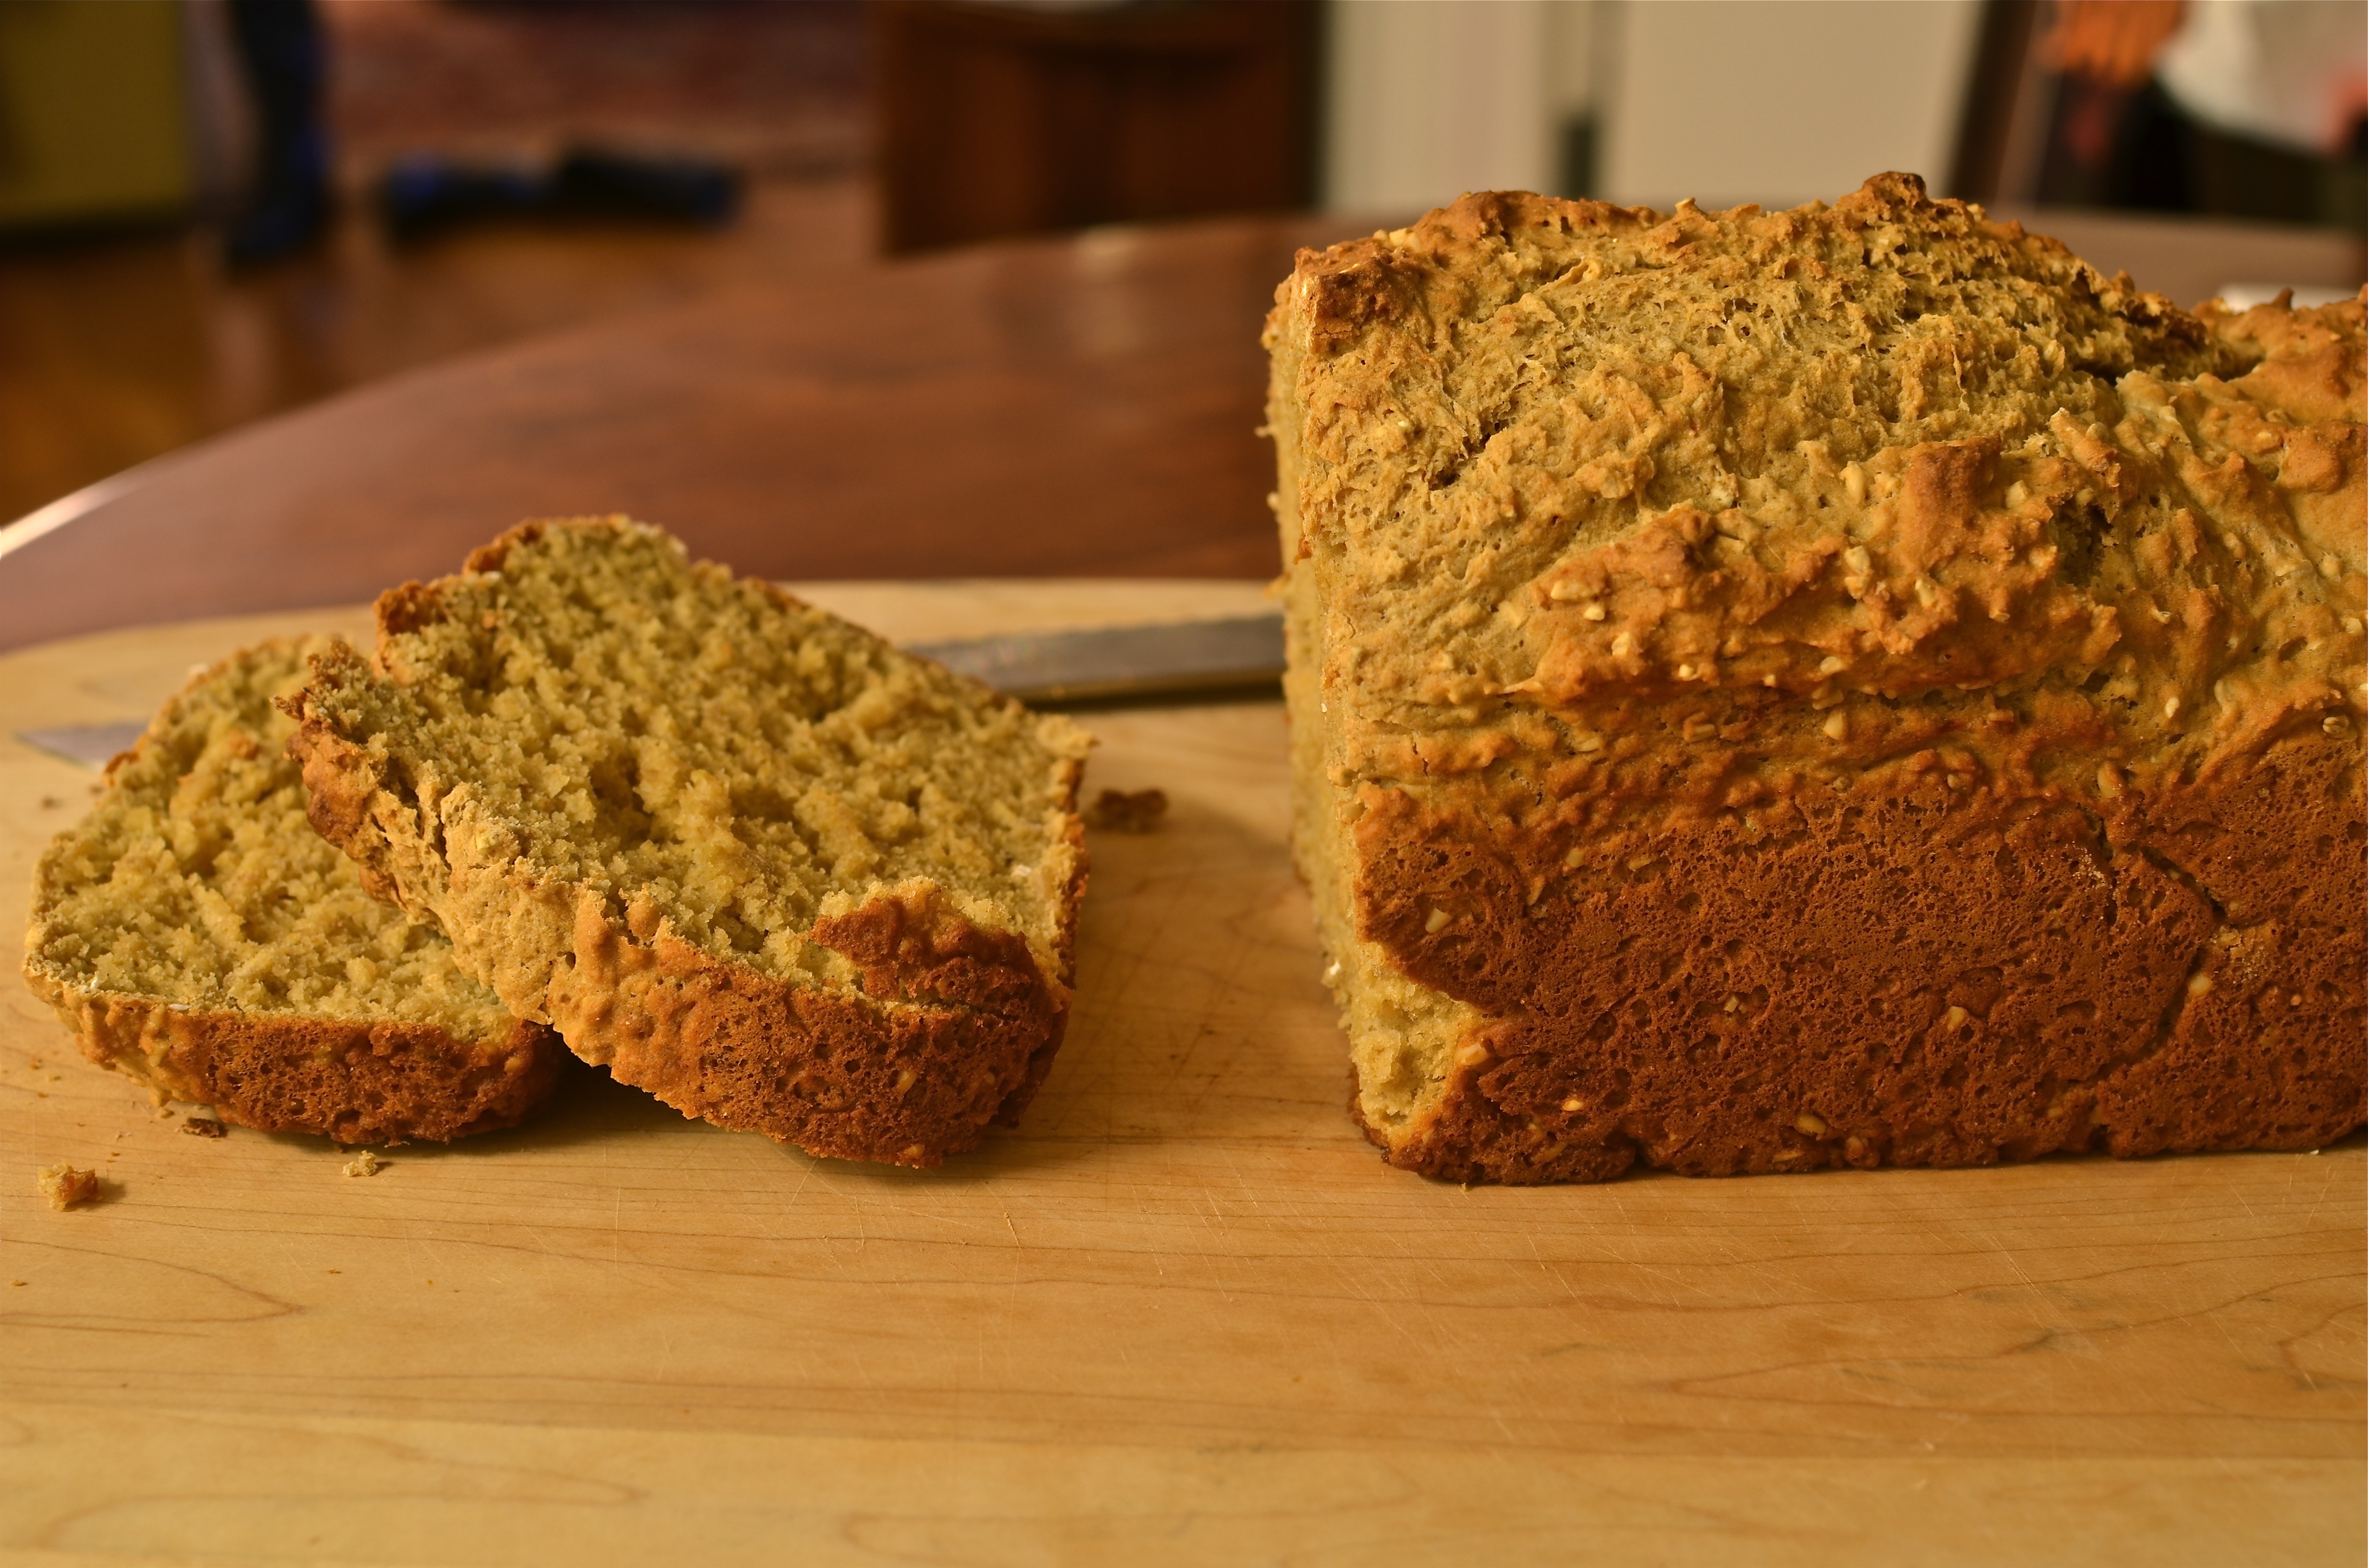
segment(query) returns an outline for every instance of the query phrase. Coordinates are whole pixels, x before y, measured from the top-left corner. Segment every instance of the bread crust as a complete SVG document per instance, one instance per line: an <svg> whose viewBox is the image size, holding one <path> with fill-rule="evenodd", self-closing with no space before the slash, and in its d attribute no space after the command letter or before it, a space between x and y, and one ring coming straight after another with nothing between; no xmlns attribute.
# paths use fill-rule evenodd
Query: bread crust
<svg viewBox="0 0 2368 1568"><path fill-rule="evenodd" d="M1636 1162L1692 1176L1795 1171L1839 1165L1966 1165L2100 1148L2121 1156L2218 1149L2310 1149L2346 1134L2367 1115L2358 912L2342 908L2340 878L2231 919L2294 873L2287 846L2360 842L2360 771L2324 736L2294 736L2207 787L2120 801L2103 817L2066 801L1995 793L1969 802L1938 770L1882 779L1848 793L1804 790L1752 839L1737 824L1662 816L1534 902L1520 846L1470 836L1463 818L1376 808L1362 824L1360 904L1372 934L1417 980L1475 1004L1489 1021L1468 1039L1438 1116L1409 1136L1379 1137L1392 1164L1452 1179L1520 1183L1603 1179ZM1457 916L1430 932L1426 912L1445 905Z"/></svg>
<svg viewBox="0 0 2368 1568"><path fill-rule="evenodd" d="M314 827L357 862L367 888L445 928L482 978L520 1014L550 1021L575 1053L688 1115L835 1157L928 1168L977 1144L991 1123L1014 1124L1047 1074L1067 1022L1075 930L1087 875L1076 798L1082 760L1056 758L1049 791L1069 870L1059 891L1054 948L1042 955L1022 934L978 926L943 891L922 880L877 890L858 904L823 909L803 937L848 960L859 983L845 989L787 981L721 958L684 938L650 904L529 875L518 856L515 829L485 817L462 785L424 809L384 747L356 741L328 710L335 693L381 678L349 650L316 660L314 682L291 706ZM388 640L435 623L446 613L438 585L409 584L381 597L381 664ZM472 554L469 572L491 573L552 525L529 522ZM759 586L777 605L804 608L768 584Z"/></svg>
<svg viewBox="0 0 2368 1568"><path fill-rule="evenodd" d="M1440 999L1427 1096L1384 1096L1360 1076L1351 1111L1393 1164L1460 1181L1603 1180L1638 1163L1702 1176L1886 1164L1960 1166L2065 1152L2317 1147L2368 1120L2361 582L2368 544L2362 305L2192 314L2088 268L2062 246L1885 176L1831 209L1673 216L1506 193L1470 198L1407 230L1302 256L1269 324L1292 646L1298 828L1335 967L1409 979ZM1941 302L1963 287L1996 309L1951 318Z"/></svg>
<svg viewBox="0 0 2368 1568"><path fill-rule="evenodd" d="M821 1155L928 1167L977 1144L991 1121L1013 1126L1049 1069L1065 1024L1066 989L1048 983L1018 936L978 928L926 887L900 895L882 893L846 915L815 923L814 939L850 957L863 972L863 994L852 997L790 984L717 960L658 927L638 935L588 893L579 900L571 965L553 977L547 994L554 1024L591 1059L680 1111L727 1128L756 1131Z"/></svg>
<svg viewBox="0 0 2368 1568"><path fill-rule="evenodd" d="M44 974L28 972L33 990L53 1007L88 1060L145 1084L166 1098L211 1107L226 1121L267 1132L317 1134L346 1144L397 1144L415 1140L443 1142L516 1126L525 1120L552 1091L566 1055L557 1037L546 1026L516 1019L502 1036L468 1041L431 1025L186 1009L138 995L74 990Z"/></svg>

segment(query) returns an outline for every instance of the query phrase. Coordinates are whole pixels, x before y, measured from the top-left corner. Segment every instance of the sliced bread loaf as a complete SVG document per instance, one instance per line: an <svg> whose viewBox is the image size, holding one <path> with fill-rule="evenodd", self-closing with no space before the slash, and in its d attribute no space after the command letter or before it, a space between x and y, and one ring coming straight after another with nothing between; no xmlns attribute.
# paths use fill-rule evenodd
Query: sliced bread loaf
<svg viewBox="0 0 2368 1568"><path fill-rule="evenodd" d="M2362 715L2368 553L2362 304L2192 314L2089 267L2059 244L1887 176L1830 207L1659 213L1514 194L1471 196L1406 229L1301 256L1269 324L1290 632L1297 837L1356 1062L1355 1113L1395 1164L1463 1180L1595 1180L1640 1163L1695 1174L1992 1162L2058 1152L2317 1147L2368 1116Z"/></svg>
<svg viewBox="0 0 2368 1568"><path fill-rule="evenodd" d="M382 596L375 661L342 649L316 660L297 742L321 833L356 858L370 885L450 932L463 963L522 1015L553 1023L577 1054L689 1114L836 1156L926 1166L976 1142L991 1119L1016 1118L1048 1070L1067 1015L1072 945L1086 869L1075 795L1087 737L771 588L700 562L656 528L613 519L523 525L472 556L461 574Z"/></svg>
<svg viewBox="0 0 2368 1568"><path fill-rule="evenodd" d="M272 706L302 686L306 656L329 643L273 642L238 653L197 677L166 705L134 748L111 765L106 790L84 822L57 837L38 864L24 973L33 991L53 1006L90 1057L175 1099L211 1105L224 1119L266 1131L322 1133L347 1143L450 1139L517 1123L550 1092L565 1055L547 1027L517 1019L487 988L461 971L443 936L367 895L354 865L311 830L301 771L285 751L294 723Z"/></svg>

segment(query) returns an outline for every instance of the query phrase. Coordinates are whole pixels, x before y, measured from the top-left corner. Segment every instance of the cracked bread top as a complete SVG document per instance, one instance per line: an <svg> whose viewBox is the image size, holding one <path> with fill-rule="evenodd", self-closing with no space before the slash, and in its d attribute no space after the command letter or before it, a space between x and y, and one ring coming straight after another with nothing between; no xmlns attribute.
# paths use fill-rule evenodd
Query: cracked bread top
<svg viewBox="0 0 2368 1568"><path fill-rule="evenodd" d="M2305 729L2350 735L2361 707L2368 536L2361 303L2192 314L2089 267L2059 244L1887 175L1832 206L1671 214L1520 195L1472 196L1407 229L1302 256L1269 321L1286 527L1319 585L1334 775L1419 783L1528 754L1613 759L1634 748L1701 747L1702 766L1676 767L1714 803L1747 772L1841 776L1907 758L2098 797ZM1669 795L1669 766L1637 787ZM1962 723L1969 701L1996 717Z"/></svg>
<svg viewBox="0 0 2368 1568"><path fill-rule="evenodd" d="M294 723L273 707L307 679L306 656L331 646L324 638L248 648L202 673L165 705L134 748L110 765L106 790L86 819L51 842L37 871L26 969L38 985L154 999L188 1011L435 1025L460 1040L500 1040L515 1021L490 990L461 971L443 935L369 896L353 864L311 830L301 768L285 752Z"/></svg>

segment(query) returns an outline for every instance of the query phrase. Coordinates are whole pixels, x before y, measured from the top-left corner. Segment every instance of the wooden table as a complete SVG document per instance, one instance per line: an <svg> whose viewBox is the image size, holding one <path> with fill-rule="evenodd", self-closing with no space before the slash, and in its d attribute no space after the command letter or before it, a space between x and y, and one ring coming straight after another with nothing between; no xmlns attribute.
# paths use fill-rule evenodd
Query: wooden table
<svg viewBox="0 0 2368 1568"><path fill-rule="evenodd" d="M523 517L625 511L671 528L701 553L777 579L1002 575L1271 577L1278 569L1263 419L1262 318L1297 246L1356 232L1339 222L1262 220L996 245L775 289L745 289L390 379L162 459L71 503L74 520L0 560L0 649L88 630L219 613L364 601L388 585L454 570L469 549Z"/></svg>
<svg viewBox="0 0 2368 1568"><path fill-rule="evenodd" d="M1347 1123L1345 1049L1319 984L1308 906L1287 865L1280 710L1244 702L1098 713L1089 787L1166 788L1176 805L1161 833L1095 835L1072 1034L1026 1126L936 1174L831 1165L690 1122L586 1071L538 1126L447 1149L398 1149L366 1180L324 1143L234 1131L221 1142L183 1136L129 1085L85 1064L27 993L0 986L0 1560L41 1564L277 1559L359 1563L1487 1562L2357 1563L2362 1552L2364 1146L2272 1154L1695 1182L1651 1175L1596 1188L1462 1190L1386 1170ZM0 564L0 628L76 630L245 608L273 614L112 631L0 653L0 930L15 942L32 855L87 800L91 775L14 741L16 730L143 715L195 663L267 630L361 627L359 609L288 613L438 569L517 514L622 506L675 523L706 551L766 573L1163 573L1177 581L820 585L821 600L901 638L1245 610L1269 568L1251 328L1294 235L1238 225L915 263L845 311L877 324L926 299L943 331L916 341L757 299L714 301L385 384L179 459ZM106 1201L65 1214L42 1208L31 1170L61 1159L104 1170ZM851 444L877 437L899 461L856 460Z"/></svg>

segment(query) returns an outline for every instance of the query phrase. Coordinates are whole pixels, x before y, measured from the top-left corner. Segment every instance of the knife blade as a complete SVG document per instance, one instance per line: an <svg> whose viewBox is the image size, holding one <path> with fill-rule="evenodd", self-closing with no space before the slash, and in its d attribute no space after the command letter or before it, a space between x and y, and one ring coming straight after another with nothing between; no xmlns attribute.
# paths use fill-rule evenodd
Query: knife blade
<svg viewBox="0 0 2368 1568"><path fill-rule="evenodd" d="M35 729L17 732L17 739L57 756L95 768L104 767L115 755L130 749L146 729L143 721L125 721L93 725Z"/></svg>
<svg viewBox="0 0 2368 1568"><path fill-rule="evenodd" d="M908 651L938 661L1024 702L1051 703L1235 692L1273 686L1284 674L1285 655L1281 617L1276 613L1247 617L1064 631L1004 634L963 641L910 645Z"/></svg>
<svg viewBox="0 0 2368 1568"><path fill-rule="evenodd" d="M928 657L1025 702L1044 703L1121 700L1131 698L1235 694L1273 687L1283 674L1285 659L1281 617L1276 613L1227 619L1061 631L1002 634L973 639L908 645L907 651ZM18 731L16 738L69 761L97 768L134 744L146 727L141 720Z"/></svg>

